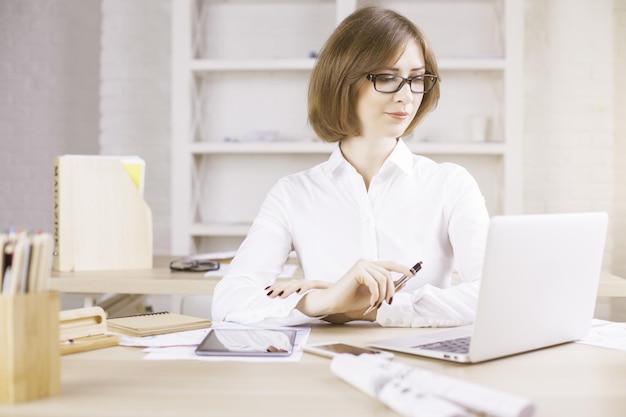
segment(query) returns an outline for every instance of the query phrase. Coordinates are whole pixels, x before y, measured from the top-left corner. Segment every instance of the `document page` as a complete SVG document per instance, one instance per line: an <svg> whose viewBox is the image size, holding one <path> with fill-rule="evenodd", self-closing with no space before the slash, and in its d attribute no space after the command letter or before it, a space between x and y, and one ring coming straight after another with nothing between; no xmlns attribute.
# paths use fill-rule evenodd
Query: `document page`
<svg viewBox="0 0 626 417"><path fill-rule="evenodd" d="M604 320L594 319L589 334L576 342L579 343L608 348L626 351L626 323L606 321Z"/></svg>

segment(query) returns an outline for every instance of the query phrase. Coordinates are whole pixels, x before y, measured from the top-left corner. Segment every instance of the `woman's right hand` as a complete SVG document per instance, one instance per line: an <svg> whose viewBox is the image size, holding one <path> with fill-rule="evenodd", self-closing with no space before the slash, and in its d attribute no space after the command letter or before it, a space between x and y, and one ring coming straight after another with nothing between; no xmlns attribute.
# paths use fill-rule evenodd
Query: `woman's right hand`
<svg viewBox="0 0 626 417"><path fill-rule="evenodd" d="M289 280L283 280L277 281L273 284L265 288L266 294L269 298L286 298L295 293L305 293L312 289L327 288L332 285L331 283L317 280L299 279L293 279Z"/></svg>
<svg viewBox="0 0 626 417"><path fill-rule="evenodd" d="M371 306L379 306L385 301L390 303L395 292L392 277L392 272L413 276L410 269L406 266L390 261L375 261L359 260L336 282L327 288L312 290L301 299L296 308L306 315L313 317L351 312L358 310L363 311Z"/></svg>

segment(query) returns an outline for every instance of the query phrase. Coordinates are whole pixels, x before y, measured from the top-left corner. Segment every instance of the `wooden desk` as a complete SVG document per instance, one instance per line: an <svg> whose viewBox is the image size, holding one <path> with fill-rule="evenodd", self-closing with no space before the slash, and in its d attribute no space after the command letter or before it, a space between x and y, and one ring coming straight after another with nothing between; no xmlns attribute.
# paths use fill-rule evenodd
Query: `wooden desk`
<svg viewBox="0 0 626 417"><path fill-rule="evenodd" d="M600 285L598 291L598 297L626 297L626 279L622 278L611 273L607 271L603 271L600 280Z"/></svg>
<svg viewBox="0 0 626 417"><path fill-rule="evenodd" d="M0 415L22 416L107 417L125 416L242 417L320 416L389 417L398 415L382 404L349 385L330 372L329 360L305 353L301 361L296 363L203 362L197 361L142 361L143 353L137 348L115 347L62 357L62 393L56 396L15 406L0 406ZM414 366L529 397L537 407L536 417L623 417L626 412L626 390L623 383L626 372L626 356L624 352L577 344L567 344L475 365L461 365L397 354L395 359ZM337 340L363 345L368 340L430 330L422 329L382 328L369 325L329 326L314 327L309 339L310 343Z"/></svg>
<svg viewBox="0 0 626 417"><path fill-rule="evenodd" d="M211 294L220 277L205 277L203 272L190 272L170 271L169 266L170 257L156 257L154 261L154 268L149 269L109 271L52 272L49 282L49 289L65 293L88 294L103 294L107 293L130 294L165 294L172 295L195 294Z"/></svg>
<svg viewBox="0 0 626 417"><path fill-rule="evenodd" d="M220 277L205 277L203 272L172 272L167 267L144 270L65 272L53 272L49 281L49 289L65 293L92 294L116 293L124 294L211 294Z"/></svg>
<svg viewBox="0 0 626 417"><path fill-rule="evenodd" d="M204 273L184 272L171 272L168 266L170 258L155 258L155 268L144 270L114 271L62 272L53 272L49 281L49 289L65 293L94 294L114 293L123 294L169 294L173 295L194 294L211 294L220 277L205 277ZM626 297L626 280L603 270L600 280L598 296L619 297Z"/></svg>

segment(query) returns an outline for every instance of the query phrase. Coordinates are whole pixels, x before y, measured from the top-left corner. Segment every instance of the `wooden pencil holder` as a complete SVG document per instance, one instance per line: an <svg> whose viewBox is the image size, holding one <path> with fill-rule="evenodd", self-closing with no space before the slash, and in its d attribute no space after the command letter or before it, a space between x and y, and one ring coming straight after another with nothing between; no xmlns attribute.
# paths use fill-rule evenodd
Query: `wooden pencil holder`
<svg viewBox="0 0 626 417"><path fill-rule="evenodd" d="M9 404L28 401L50 396L60 392L59 316L59 297L57 292L45 292L11 295L0 295L0 403Z"/></svg>

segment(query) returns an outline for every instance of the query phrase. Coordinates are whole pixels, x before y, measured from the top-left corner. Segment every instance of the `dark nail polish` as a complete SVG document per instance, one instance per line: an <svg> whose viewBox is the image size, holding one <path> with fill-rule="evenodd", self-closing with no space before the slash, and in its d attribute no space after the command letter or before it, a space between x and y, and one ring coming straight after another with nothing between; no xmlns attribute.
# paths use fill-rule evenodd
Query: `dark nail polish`
<svg viewBox="0 0 626 417"><path fill-rule="evenodd" d="M391 297L389 301L390 306L391 305L393 301L393 297Z"/></svg>
<svg viewBox="0 0 626 417"><path fill-rule="evenodd" d="M280 291L282 292L278 293L278 296L282 296L284 293L284 291Z"/></svg>
<svg viewBox="0 0 626 417"><path fill-rule="evenodd" d="M380 308L382 306L383 302L380 302L377 307L378 308Z"/></svg>
<svg viewBox="0 0 626 417"><path fill-rule="evenodd" d="M269 296L273 293L273 289L271 292L270 290L267 294L267 296Z"/></svg>
<svg viewBox="0 0 626 417"><path fill-rule="evenodd" d="M272 285L265 287L264 290L268 290L271 286Z"/></svg>
<svg viewBox="0 0 626 417"><path fill-rule="evenodd" d="M296 291L296 293L299 293L301 290L301 288L298 288Z"/></svg>

